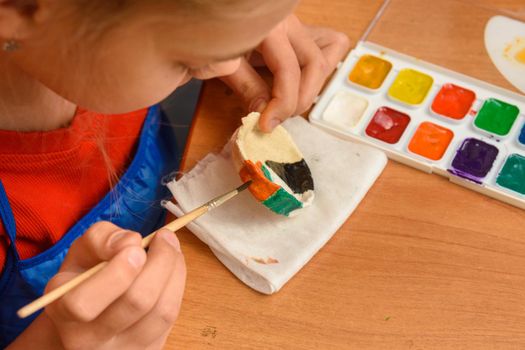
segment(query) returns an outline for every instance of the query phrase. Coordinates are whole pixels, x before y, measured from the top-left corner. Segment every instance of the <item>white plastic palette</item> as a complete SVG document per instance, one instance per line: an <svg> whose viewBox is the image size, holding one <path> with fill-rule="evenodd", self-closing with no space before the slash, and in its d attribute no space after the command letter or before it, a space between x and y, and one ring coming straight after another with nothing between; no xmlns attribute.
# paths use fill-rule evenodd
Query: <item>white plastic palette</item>
<svg viewBox="0 0 525 350"><path fill-rule="evenodd" d="M429 173L435 173L447 177L453 182L519 207L525 210L525 97L521 95L416 59L368 42L360 42L358 46L348 55L318 100L309 117L311 122L339 136L371 145L385 151L390 158ZM379 78L372 76L379 71L385 73L385 79L379 72Z"/></svg>

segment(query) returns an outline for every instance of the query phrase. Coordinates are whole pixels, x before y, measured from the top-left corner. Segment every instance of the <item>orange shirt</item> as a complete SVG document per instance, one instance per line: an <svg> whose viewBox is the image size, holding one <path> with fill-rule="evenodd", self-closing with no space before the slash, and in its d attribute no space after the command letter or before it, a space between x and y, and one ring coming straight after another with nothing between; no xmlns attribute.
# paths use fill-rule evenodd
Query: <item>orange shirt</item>
<svg viewBox="0 0 525 350"><path fill-rule="evenodd" d="M132 160L147 110L142 110L122 115L105 115L79 110L69 127L47 132L20 132L0 130L0 176L5 188L15 217L17 233L16 247L22 260L31 257L53 246L66 232L104 197L125 171ZM0 224L0 270L4 265L8 243L4 227Z"/></svg>

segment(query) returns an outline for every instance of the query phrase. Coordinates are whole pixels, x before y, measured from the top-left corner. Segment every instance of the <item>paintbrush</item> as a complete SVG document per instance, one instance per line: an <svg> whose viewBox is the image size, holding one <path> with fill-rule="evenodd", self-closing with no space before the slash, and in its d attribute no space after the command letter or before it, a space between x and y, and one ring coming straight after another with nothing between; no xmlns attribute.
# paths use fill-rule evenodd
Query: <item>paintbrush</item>
<svg viewBox="0 0 525 350"><path fill-rule="evenodd" d="M98 272L106 266L108 262L102 262L72 279L66 283L44 295L18 310L17 315L21 318L27 317L38 311L58 299L77 286ZM161 229L166 229L174 232L211 210L221 205L249 187L252 181L248 181L237 188L220 196L215 198L201 206L162 227ZM155 236L157 231L156 231L143 238L142 243L142 248L147 248Z"/></svg>

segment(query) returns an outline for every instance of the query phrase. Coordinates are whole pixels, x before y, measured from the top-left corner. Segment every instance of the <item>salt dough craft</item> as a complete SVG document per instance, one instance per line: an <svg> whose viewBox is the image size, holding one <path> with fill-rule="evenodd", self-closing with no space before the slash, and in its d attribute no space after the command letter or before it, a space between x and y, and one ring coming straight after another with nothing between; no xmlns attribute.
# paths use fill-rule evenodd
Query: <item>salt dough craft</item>
<svg viewBox="0 0 525 350"><path fill-rule="evenodd" d="M249 189L252 194L256 199L273 212L286 216L295 216L302 208L310 206L314 198L314 184L311 172L300 151L287 131L281 126L276 127L272 133L262 133L258 128L259 113L253 112L241 120L243 124L234 134L232 138L232 153L234 163L243 182L252 180L253 182Z"/></svg>

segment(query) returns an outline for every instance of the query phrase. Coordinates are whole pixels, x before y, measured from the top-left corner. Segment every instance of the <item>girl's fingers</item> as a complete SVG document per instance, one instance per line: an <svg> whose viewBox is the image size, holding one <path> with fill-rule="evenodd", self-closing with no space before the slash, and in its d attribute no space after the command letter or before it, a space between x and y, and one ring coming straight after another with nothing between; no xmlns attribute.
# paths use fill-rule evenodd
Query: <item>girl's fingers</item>
<svg viewBox="0 0 525 350"><path fill-rule="evenodd" d="M295 112L297 105L301 71L293 48L288 39L285 27L282 23L269 34L269 35L262 43L260 47L260 51L267 66L274 76L272 92L272 98L269 102L267 107L262 114L259 122L259 126L262 131L269 132Z"/></svg>
<svg viewBox="0 0 525 350"><path fill-rule="evenodd" d="M129 240L128 233L121 234L119 239L112 241L109 250L104 251L104 246L110 242L107 238L120 231L114 226L105 223L94 227L84 239L80 240L71 252L74 256L84 249L89 252L88 257L72 257L70 267L75 267L79 269L91 259L95 261L92 250L98 247L103 251L99 258L111 253L112 249L120 249L101 271L71 291L59 300L48 307L46 311L56 324L61 324L78 340L83 339L87 341L96 337L96 341L118 343L120 338L125 344L130 344L130 338L135 343L148 344L165 341L167 333L178 316L185 282L186 270L179 242L174 234L166 230L160 230L150 247L146 262L146 252L139 246L118 247ZM48 284L49 291L67 282L78 275L72 268L58 273ZM145 335L135 334L128 329L140 329ZM81 265L74 265L80 261ZM82 327L75 330L82 323ZM68 339L74 343L75 339ZM106 232L105 236L100 231Z"/></svg>
<svg viewBox="0 0 525 350"><path fill-rule="evenodd" d="M246 58L249 64L254 67L266 67L266 64L263 57L260 53L256 51L252 51L249 56L249 57Z"/></svg>
<svg viewBox="0 0 525 350"><path fill-rule="evenodd" d="M229 86L233 90L235 94L241 98L244 104L250 112L255 111L262 112L270 99L270 91L268 86L266 83L250 64L242 57L239 68L235 73L221 78L221 80Z"/></svg>
<svg viewBox="0 0 525 350"><path fill-rule="evenodd" d="M151 311L158 304L159 299L166 289L177 261L182 255L180 251L180 245L177 238L174 233L167 230L160 230L157 234L149 248L147 261L142 270L127 291L123 294L98 317L93 323L97 333L101 336L110 337L123 331L138 321Z"/></svg>
<svg viewBox="0 0 525 350"><path fill-rule="evenodd" d="M182 254L177 254L175 263L168 282L163 290L161 295L154 308L143 318L121 334L123 338L128 339L132 342L146 347L162 338L164 334L170 330L178 317L182 301L186 277L186 268L184 258Z"/></svg>
<svg viewBox="0 0 525 350"><path fill-rule="evenodd" d="M248 61L243 58L239 68L234 74L221 78L243 101L249 111L263 111L258 126L263 132L270 132L283 121L294 114L301 114L309 108L320 91L326 79L346 53L349 46L348 38L343 34L324 28L306 27L294 16L290 16L287 20L276 27L261 44L256 52L253 52ZM274 76L271 94L267 85L251 65L265 64Z"/></svg>
<svg viewBox="0 0 525 350"><path fill-rule="evenodd" d="M321 89L327 76L331 70L322 52L305 30L302 24L295 16L290 19L289 37L302 69L301 76L301 81L298 104L295 113L300 114L306 111L311 105Z"/></svg>
<svg viewBox="0 0 525 350"><path fill-rule="evenodd" d="M164 349L165 345L166 342L171 330L171 328L170 328L160 337L146 347L145 350L153 350Z"/></svg>
<svg viewBox="0 0 525 350"><path fill-rule="evenodd" d="M68 271L73 272L80 272L88 269L94 266L100 262L109 260L125 247L132 246L140 247L141 243L141 235L135 232L125 230L109 222L98 222L93 225L81 236L73 243L61 267L60 272Z"/></svg>
<svg viewBox="0 0 525 350"><path fill-rule="evenodd" d="M328 28L311 26L305 26L305 29L309 35L315 42L322 52L328 65L329 71L331 71L336 68L337 64L345 57L350 47L350 42L348 37L344 33L338 32Z"/></svg>
<svg viewBox="0 0 525 350"><path fill-rule="evenodd" d="M112 258L103 269L77 287L70 291L59 300L48 306L47 310L51 318L56 320L86 323L94 320L112 303L127 291L141 270L146 260L146 253L141 247L131 246L123 249ZM65 271L54 276L48 285L48 289L51 290L67 282L77 275L69 271Z"/></svg>

